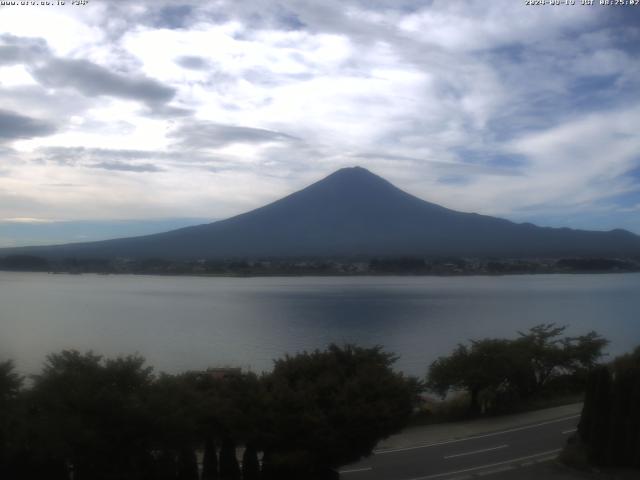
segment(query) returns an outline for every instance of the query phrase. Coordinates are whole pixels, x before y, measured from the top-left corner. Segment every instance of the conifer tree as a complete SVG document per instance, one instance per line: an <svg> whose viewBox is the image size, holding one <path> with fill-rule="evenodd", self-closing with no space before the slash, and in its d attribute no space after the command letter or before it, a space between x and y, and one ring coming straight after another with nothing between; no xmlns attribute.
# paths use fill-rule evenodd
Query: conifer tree
<svg viewBox="0 0 640 480"><path fill-rule="evenodd" d="M590 442L589 457L592 462L598 465L606 465L607 461L607 447L609 440L609 425L611 413L611 384L612 382L610 370L604 366L597 369L596 380L596 390L593 404L593 408L595 412L591 426L591 430L589 434Z"/></svg>
<svg viewBox="0 0 640 480"><path fill-rule="evenodd" d="M241 478L240 471L236 455L236 446L234 441L229 437L225 437L222 442L220 454L220 480L238 480Z"/></svg>
<svg viewBox="0 0 640 480"><path fill-rule="evenodd" d="M184 447L183 446L178 457L178 480L199 480L197 461L196 455L192 448Z"/></svg>
<svg viewBox="0 0 640 480"><path fill-rule="evenodd" d="M202 480L216 480L219 478L218 473L218 460L215 441L209 436L205 442L204 451L203 463Z"/></svg>
<svg viewBox="0 0 640 480"><path fill-rule="evenodd" d="M257 455L257 451L255 447L252 443L247 443L243 456L242 467L242 476L243 480L258 480L260 477L260 470L259 463Z"/></svg>

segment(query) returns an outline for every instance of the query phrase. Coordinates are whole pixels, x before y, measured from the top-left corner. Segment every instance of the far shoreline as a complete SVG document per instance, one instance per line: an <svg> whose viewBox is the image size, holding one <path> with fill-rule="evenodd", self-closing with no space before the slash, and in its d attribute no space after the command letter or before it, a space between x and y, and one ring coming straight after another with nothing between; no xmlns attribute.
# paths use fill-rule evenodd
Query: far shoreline
<svg viewBox="0 0 640 480"><path fill-rule="evenodd" d="M1 274L38 274L72 276L86 275L91 276L116 276L161 277L216 278L237 278L241 279L264 278L422 278L426 277L433 278L476 278L485 277L490 278L524 276L553 276L574 275L578 276L597 275L612 275L639 274L640 270L630 271L582 271L568 272L564 271L548 272L521 272L499 273L441 273L437 274L393 273L376 274L372 273L356 273L352 274L344 273L309 274L301 273L242 274L226 273L217 274L177 273L116 272L80 272L58 271L30 271L0 270Z"/></svg>

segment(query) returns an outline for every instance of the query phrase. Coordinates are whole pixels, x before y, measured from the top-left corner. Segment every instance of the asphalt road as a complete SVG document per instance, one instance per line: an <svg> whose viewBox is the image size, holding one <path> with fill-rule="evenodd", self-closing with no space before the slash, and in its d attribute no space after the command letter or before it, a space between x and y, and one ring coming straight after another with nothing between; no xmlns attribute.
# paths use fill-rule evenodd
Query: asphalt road
<svg viewBox="0 0 640 480"><path fill-rule="evenodd" d="M555 458L566 442L569 435L574 432L579 418L579 414L531 425L465 438L430 444L375 452L372 456L358 463L342 468L340 472L342 480L460 480L518 469Z"/></svg>

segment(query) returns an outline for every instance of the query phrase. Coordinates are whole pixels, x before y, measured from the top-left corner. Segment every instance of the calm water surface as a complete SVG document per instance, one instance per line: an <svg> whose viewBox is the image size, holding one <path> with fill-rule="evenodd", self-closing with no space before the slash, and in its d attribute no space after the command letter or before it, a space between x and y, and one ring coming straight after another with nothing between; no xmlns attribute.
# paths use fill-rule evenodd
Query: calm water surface
<svg viewBox="0 0 640 480"><path fill-rule="evenodd" d="M568 334L582 334L594 329L610 340L610 354L624 353L640 342L640 274L594 275L533 275L494 277L321 277L227 278L24 274L0 272L0 358L14 358L22 372L36 372L47 354L64 348L89 349L108 355L140 353L159 370L172 372L233 364L258 371L269 370L273 358L305 349L321 348L332 342L353 342L367 346L379 344L401 356L396 367L412 374L423 375L429 363L440 355L446 354L459 342L473 338L517 336L516 332L546 321L569 325Z"/></svg>

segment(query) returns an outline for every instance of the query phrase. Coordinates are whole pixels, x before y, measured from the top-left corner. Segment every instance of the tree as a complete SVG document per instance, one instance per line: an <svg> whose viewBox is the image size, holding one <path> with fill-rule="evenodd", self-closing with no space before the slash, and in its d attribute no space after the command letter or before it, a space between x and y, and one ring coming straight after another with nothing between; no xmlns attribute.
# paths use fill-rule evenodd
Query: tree
<svg viewBox="0 0 640 480"><path fill-rule="evenodd" d="M588 458L594 464L600 466L640 467L640 414L637 407L640 403L640 346L634 352L617 358L610 365L598 367L591 371L588 377L588 386L578 430L581 440L585 444Z"/></svg>
<svg viewBox="0 0 640 480"><path fill-rule="evenodd" d="M59 463L72 465L75 478L101 479L117 473L121 479L141 477L149 462L149 419L145 401L153 376L141 357L133 356L105 360L101 357L90 352L82 354L76 351L65 351L48 357L41 374L35 377L30 399L32 413L29 420L33 426L38 454L43 458L50 458Z"/></svg>
<svg viewBox="0 0 640 480"><path fill-rule="evenodd" d="M264 400L263 385L254 373L235 373L223 376L205 370L188 372L180 376L184 384L183 391L189 391L193 398L189 400L191 417L196 426L193 433L196 443L205 445L205 457L203 461L203 478L239 478L240 470L235 454L236 444L255 445L259 444L264 421ZM216 454L216 442L221 445L219 463Z"/></svg>
<svg viewBox="0 0 640 480"><path fill-rule="evenodd" d="M288 356L275 362L273 372L264 378L268 401L266 414L270 422L263 442L265 453L263 460L265 476L271 478L313 478L328 470L353 461L370 454L377 442L405 426L411 414L418 391L418 382L393 371L391 367L396 358L379 347L370 348L330 345L327 350Z"/></svg>
<svg viewBox="0 0 640 480"><path fill-rule="evenodd" d="M193 455L196 449L202 444L200 430L199 415L200 395L193 386L191 371L180 375L160 374L151 385L145 404L150 420L148 434L150 438L150 448L154 451L159 453L155 462L162 477L167 479L188 478L191 474L191 468Z"/></svg>
<svg viewBox="0 0 640 480"><path fill-rule="evenodd" d="M217 456L216 445L210 434L205 440L204 447L203 463L202 480L218 480L218 460Z"/></svg>
<svg viewBox="0 0 640 480"><path fill-rule="evenodd" d="M252 443L248 443L245 448L243 455L242 468L242 480L258 480L260 477L260 467L257 454L257 451L255 447Z"/></svg>
<svg viewBox="0 0 640 480"><path fill-rule="evenodd" d="M527 333L519 332L520 337L515 343L529 359L531 371L530 376L533 382L530 386L529 394L538 393L553 378L562 375L580 375L584 377L589 370L594 367L602 356L602 350L609 342L593 331L581 336L560 338L567 328L566 326L558 327L552 323L534 326Z"/></svg>
<svg viewBox="0 0 640 480"><path fill-rule="evenodd" d="M187 446L181 449L178 456L178 471L177 480L199 480L197 461L196 455L194 450Z"/></svg>
<svg viewBox="0 0 640 480"><path fill-rule="evenodd" d="M494 394L500 390L505 390L512 387L518 371L518 367L522 362L517 360L511 341L498 339L485 339L478 341L472 341L470 347L460 344L450 356L438 358L429 368L427 385L433 391L443 396L452 390L468 390L470 397L470 412L474 414L480 413L482 409L480 398L481 393L490 391Z"/></svg>
<svg viewBox="0 0 640 480"><path fill-rule="evenodd" d="M0 363L0 478L4 478L10 476L10 468L9 464L13 456L16 445L17 412L18 410L17 400L22 388L23 378L15 372L14 363L9 360Z"/></svg>
<svg viewBox="0 0 640 480"><path fill-rule="evenodd" d="M0 402L4 403L13 400L19 393L23 383L23 377L16 373L13 361L9 360L0 363Z"/></svg>
<svg viewBox="0 0 640 480"><path fill-rule="evenodd" d="M541 389L559 367L565 366L569 360L566 353L561 347L561 341L558 337L566 330L566 326L557 327L552 323L548 324L542 324L532 327L527 333L519 332L520 338L515 341L518 346L529 359L531 385L529 394Z"/></svg>
<svg viewBox="0 0 640 480"><path fill-rule="evenodd" d="M226 437L222 443L220 454L220 480L239 480L241 476L240 468L236 456L236 445L230 437Z"/></svg>
<svg viewBox="0 0 640 480"><path fill-rule="evenodd" d="M470 396L470 413L475 414L480 413L484 407L498 409L510 408L516 402L539 394L546 389L550 390L551 381L563 380L568 389L576 383L584 389L587 372L595 366L602 355L602 350L608 342L593 331L583 336L560 338L566 328L550 323L535 326L515 339L487 339L471 341L469 346L461 344L449 355L439 358L430 365L427 377L427 385L433 391L443 396L453 390L466 390Z"/></svg>

